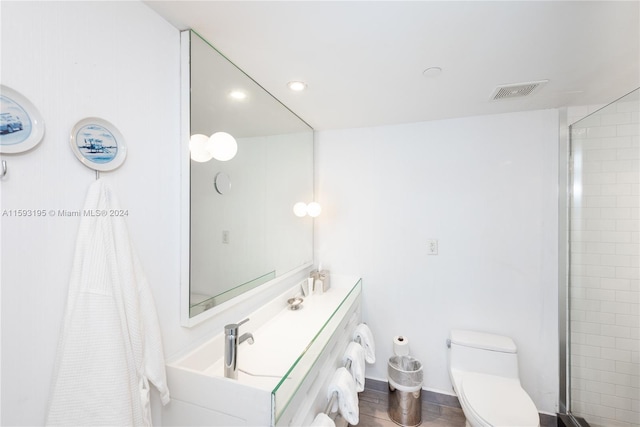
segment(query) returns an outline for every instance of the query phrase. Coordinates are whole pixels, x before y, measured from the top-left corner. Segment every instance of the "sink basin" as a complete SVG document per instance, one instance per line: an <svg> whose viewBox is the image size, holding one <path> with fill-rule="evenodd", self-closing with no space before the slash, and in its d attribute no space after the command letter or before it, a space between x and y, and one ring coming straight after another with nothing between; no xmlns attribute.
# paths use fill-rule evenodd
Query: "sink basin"
<svg viewBox="0 0 640 427"><path fill-rule="evenodd" d="M167 375L173 399L191 403L195 405L228 414L234 413L234 406L243 417L241 423L264 425L264 415L273 422L286 406L302 382L349 309L359 297L362 283L357 279L338 276L332 279L332 288L320 295L309 295L297 310L290 310L286 300L298 289L293 288L248 316L252 320L242 327L242 332L252 332L255 341L252 346L245 342L238 347L238 379L224 378L224 335L222 331L198 347L167 364ZM251 408L261 420L247 418L247 408ZM225 419L226 424L235 425L232 421Z"/></svg>

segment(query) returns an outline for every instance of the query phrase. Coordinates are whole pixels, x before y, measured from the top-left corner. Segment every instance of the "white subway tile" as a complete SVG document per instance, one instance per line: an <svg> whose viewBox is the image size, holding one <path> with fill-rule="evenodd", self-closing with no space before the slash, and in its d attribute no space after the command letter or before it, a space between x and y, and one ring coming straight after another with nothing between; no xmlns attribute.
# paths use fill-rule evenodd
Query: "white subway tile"
<svg viewBox="0 0 640 427"><path fill-rule="evenodd" d="M636 147L630 147L628 148L618 148L616 152L616 158L619 159L639 159L640 157L640 150Z"/></svg>
<svg viewBox="0 0 640 427"><path fill-rule="evenodd" d="M629 279L607 278L600 278L600 284L603 290L604 289L616 290L631 291L631 284Z"/></svg>
<svg viewBox="0 0 640 427"><path fill-rule="evenodd" d="M614 184L617 182L619 173L613 172L602 172L598 173L591 173L582 175L582 180L583 184L589 185L598 184Z"/></svg>
<svg viewBox="0 0 640 427"><path fill-rule="evenodd" d="M631 112L616 112L618 113L601 114L601 125L610 125L627 124L631 123Z"/></svg>
<svg viewBox="0 0 640 427"><path fill-rule="evenodd" d="M617 202L619 198L624 196L583 196L583 205L588 208L606 208L617 207Z"/></svg>
<svg viewBox="0 0 640 427"><path fill-rule="evenodd" d="M617 220L609 219L587 219L584 224L584 228L588 230L595 230L616 231L617 227Z"/></svg>
<svg viewBox="0 0 640 427"><path fill-rule="evenodd" d="M601 144L600 148L607 148L613 150L620 148L634 148L634 136L615 136L617 137L605 138L601 138Z"/></svg>
<svg viewBox="0 0 640 427"><path fill-rule="evenodd" d="M640 376L640 367L636 364L627 362L617 361L615 363L615 372L631 376Z"/></svg>
<svg viewBox="0 0 640 427"><path fill-rule="evenodd" d="M586 230L580 231L582 232L572 234L572 239L573 239L579 242L598 242L602 240L601 233L600 231Z"/></svg>
<svg viewBox="0 0 640 427"><path fill-rule="evenodd" d="M579 333L592 334L601 334L601 327L606 326L614 326L612 325L602 325L595 323L587 322L571 321L571 330Z"/></svg>
<svg viewBox="0 0 640 427"><path fill-rule="evenodd" d="M595 300L579 299L575 298L577 299L572 299L571 304L573 309L587 311L599 311L600 307L601 301Z"/></svg>
<svg viewBox="0 0 640 427"><path fill-rule="evenodd" d="M632 189L633 184L628 183L624 184L606 184L600 185L600 191L602 195L632 195Z"/></svg>
<svg viewBox="0 0 640 427"><path fill-rule="evenodd" d="M600 306L601 311L604 312L626 314L633 314L631 308L635 305L628 302L619 302L603 301Z"/></svg>
<svg viewBox="0 0 640 427"><path fill-rule="evenodd" d="M586 253L612 254L616 254L616 249L617 243L595 242L586 242Z"/></svg>
<svg viewBox="0 0 640 427"><path fill-rule="evenodd" d="M619 396L628 398L633 399L640 399L640 388L636 387L631 387L619 385L616 385L616 395Z"/></svg>
<svg viewBox="0 0 640 427"><path fill-rule="evenodd" d="M635 171L629 171L627 172L619 172L615 173L615 178L616 182L621 184L625 183L636 184L640 182L640 175ZM611 174L607 174L606 173L607 177Z"/></svg>
<svg viewBox="0 0 640 427"><path fill-rule="evenodd" d="M604 266L627 267L631 267L631 256L621 255L604 254L600 256L600 264Z"/></svg>
<svg viewBox="0 0 640 427"><path fill-rule="evenodd" d="M631 243L631 236L630 232L606 231L602 231L600 237L603 242L622 243Z"/></svg>
<svg viewBox="0 0 640 427"><path fill-rule="evenodd" d="M577 276L572 273L571 282L571 288L572 298L585 298L586 294L585 288L601 288L601 278L595 277ZM576 270L572 268L572 272L575 272Z"/></svg>
<svg viewBox="0 0 640 427"><path fill-rule="evenodd" d="M640 132L639 128L637 124L627 124L625 125L617 125L616 136L622 136L639 135L640 133ZM589 136L589 130L587 133L588 133Z"/></svg>
<svg viewBox="0 0 640 427"><path fill-rule="evenodd" d="M617 130L617 126L596 126L592 127L587 127L587 138L596 138L611 137L618 136ZM625 134L620 134L621 136ZM591 116L594 117L596 116Z"/></svg>
<svg viewBox="0 0 640 427"><path fill-rule="evenodd" d="M616 360L610 359L599 358L595 358L584 356L580 356L584 358L582 362L584 367L591 369L603 371L614 372L616 371Z"/></svg>
<svg viewBox="0 0 640 427"><path fill-rule="evenodd" d="M640 278L640 269L637 267L627 267L622 266L618 267L615 267L615 278L624 278L629 279L636 280Z"/></svg>
<svg viewBox="0 0 640 427"><path fill-rule="evenodd" d="M626 220L618 219L619 220L615 220L616 226L615 224L616 231L640 231L640 222L636 220L630 219Z"/></svg>
<svg viewBox="0 0 640 427"><path fill-rule="evenodd" d="M585 386L585 390L594 392L598 392L604 394L615 395L616 388L616 384L603 383L599 381L593 381L585 380L584 382Z"/></svg>
<svg viewBox="0 0 640 427"><path fill-rule="evenodd" d="M575 355L590 357L599 358L600 356L600 352L601 348L600 347L584 345L580 344L572 343L572 354Z"/></svg>
<svg viewBox="0 0 640 427"><path fill-rule="evenodd" d="M608 336L600 335L584 334L584 344L592 346L603 347L615 347L616 338Z"/></svg>
<svg viewBox="0 0 640 427"><path fill-rule="evenodd" d="M609 266L589 265L584 266L585 276L604 278L602 277L614 277L616 269L616 267ZM615 299L606 299L605 294L609 293L608 291L603 293L602 300L613 300ZM592 297L587 296L588 299L597 299ZM611 294L611 298L615 298L615 296Z"/></svg>
<svg viewBox="0 0 640 427"><path fill-rule="evenodd" d="M573 266L584 265L597 265L601 264L601 258L604 256L617 256L615 255L604 255L596 253L583 253L579 254L573 254L571 257L571 262ZM574 272L576 270L571 270Z"/></svg>
<svg viewBox="0 0 640 427"><path fill-rule="evenodd" d="M600 333L603 335L615 337L630 338L631 334L630 327L626 326L616 325L600 325Z"/></svg>
<svg viewBox="0 0 640 427"><path fill-rule="evenodd" d="M619 350L638 351L640 350L640 343L637 339L633 339L621 338L617 337L615 340L615 346L611 346Z"/></svg>
<svg viewBox="0 0 640 427"><path fill-rule="evenodd" d="M590 149L584 150L583 155L583 161L594 162L605 160L614 161L620 159L617 155L617 151L605 146L598 149Z"/></svg>
<svg viewBox="0 0 640 427"><path fill-rule="evenodd" d="M613 348L601 348L601 357L604 359L609 359L617 361L626 362L631 363L631 351L627 350L621 350Z"/></svg>
<svg viewBox="0 0 640 427"><path fill-rule="evenodd" d="M631 328L636 328L640 327L640 317L638 316L623 314L616 314L616 319L615 324L621 326L627 326Z"/></svg>
<svg viewBox="0 0 640 427"><path fill-rule="evenodd" d="M616 200L613 206L617 207L626 208L624 207L636 208L640 206L640 202L637 196L629 195L621 195L617 196L614 196ZM605 197L604 195L600 197ZM605 207L610 207L610 205Z"/></svg>
<svg viewBox="0 0 640 427"><path fill-rule="evenodd" d="M577 388L572 387L571 396L573 401L578 401L586 403L600 403L600 393L589 391L584 390Z"/></svg>
<svg viewBox="0 0 640 427"><path fill-rule="evenodd" d="M629 423L628 426L633 427L640 425L640 413L637 411L631 411L620 409L616 409L616 413L615 418L618 421ZM610 427L616 427L615 425Z"/></svg>
<svg viewBox="0 0 640 427"><path fill-rule="evenodd" d="M631 399L624 397L611 395L601 394L601 403L602 405L616 408L620 409L631 410Z"/></svg>
<svg viewBox="0 0 640 427"><path fill-rule="evenodd" d="M638 304L639 302L639 294L638 292L630 291L616 291L616 301L621 302L625 302L634 304Z"/></svg>
<svg viewBox="0 0 640 427"><path fill-rule="evenodd" d="M604 161L600 162L602 167L597 171L606 172L614 172L618 173L627 172L632 172L637 171L638 168L636 160L617 160L613 161Z"/></svg>
<svg viewBox="0 0 640 427"><path fill-rule="evenodd" d="M627 219L632 218L632 212L631 208L625 207L626 208L618 207L612 207L608 208L601 208L600 211L601 218L622 219Z"/></svg>
<svg viewBox="0 0 640 427"><path fill-rule="evenodd" d="M639 111L640 107L639 103L636 100L635 102L631 101L623 101L621 100L620 102L616 102L616 110L619 112L635 112Z"/></svg>
<svg viewBox="0 0 640 427"><path fill-rule="evenodd" d="M617 324L616 319L616 314L612 313L596 312L586 312L584 322L591 322L601 324L606 324L613 325Z"/></svg>

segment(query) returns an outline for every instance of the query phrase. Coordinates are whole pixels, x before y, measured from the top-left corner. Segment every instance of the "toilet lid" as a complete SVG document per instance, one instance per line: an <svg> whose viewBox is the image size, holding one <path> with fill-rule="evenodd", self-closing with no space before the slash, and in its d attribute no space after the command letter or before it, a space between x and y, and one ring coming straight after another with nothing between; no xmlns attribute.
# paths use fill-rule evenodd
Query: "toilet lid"
<svg viewBox="0 0 640 427"><path fill-rule="evenodd" d="M470 408L479 419L492 426L503 426L534 427L539 426L539 416L534 403L521 386L518 380L509 378L477 373L466 373L462 379L461 391Z"/></svg>

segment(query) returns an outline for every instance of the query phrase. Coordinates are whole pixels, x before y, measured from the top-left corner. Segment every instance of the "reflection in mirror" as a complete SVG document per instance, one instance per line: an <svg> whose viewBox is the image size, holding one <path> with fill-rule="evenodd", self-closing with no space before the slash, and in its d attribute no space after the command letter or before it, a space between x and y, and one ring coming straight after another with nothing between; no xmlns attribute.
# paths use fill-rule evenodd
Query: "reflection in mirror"
<svg viewBox="0 0 640 427"><path fill-rule="evenodd" d="M300 200L313 200L313 130L305 123L194 32L188 31L182 35L190 39L190 128L184 139L188 140L190 135L199 134L209 136L217 132L228 132L237 141L237 154L228 161L211 160L202 162L189 159L190 188L182 190L190 193L189 235L190 239L188 318L193 317L286 273L309 265L312 261L312 221L309 217L297 218L291 208ZM186 142L182 148L189 150Z"/></svg>

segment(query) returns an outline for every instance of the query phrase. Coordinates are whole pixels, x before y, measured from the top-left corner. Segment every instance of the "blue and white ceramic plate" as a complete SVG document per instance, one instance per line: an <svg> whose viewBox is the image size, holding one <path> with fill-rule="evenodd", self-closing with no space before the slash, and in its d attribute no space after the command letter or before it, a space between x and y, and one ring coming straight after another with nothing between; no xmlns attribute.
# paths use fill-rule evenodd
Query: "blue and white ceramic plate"
<svg viewBox="0 0 640 427"><path fill-rule="evenodd" d="M85 166L98 171L109 171L117 168L124 162L126 155L126 148L123 137L117 129L109 122L100 118L90 117L79 121L73 128L71 132L70 139L71 148L75 155Z"/></svg>
<svg viewBox="0 0 640 427"><path fill-rule="evenodd" d="M0 85L0 153L19 153L29 150L34 147L42 140L44 133L44 122L38 111L29 100L14 90L4 85Z"/></svg>

